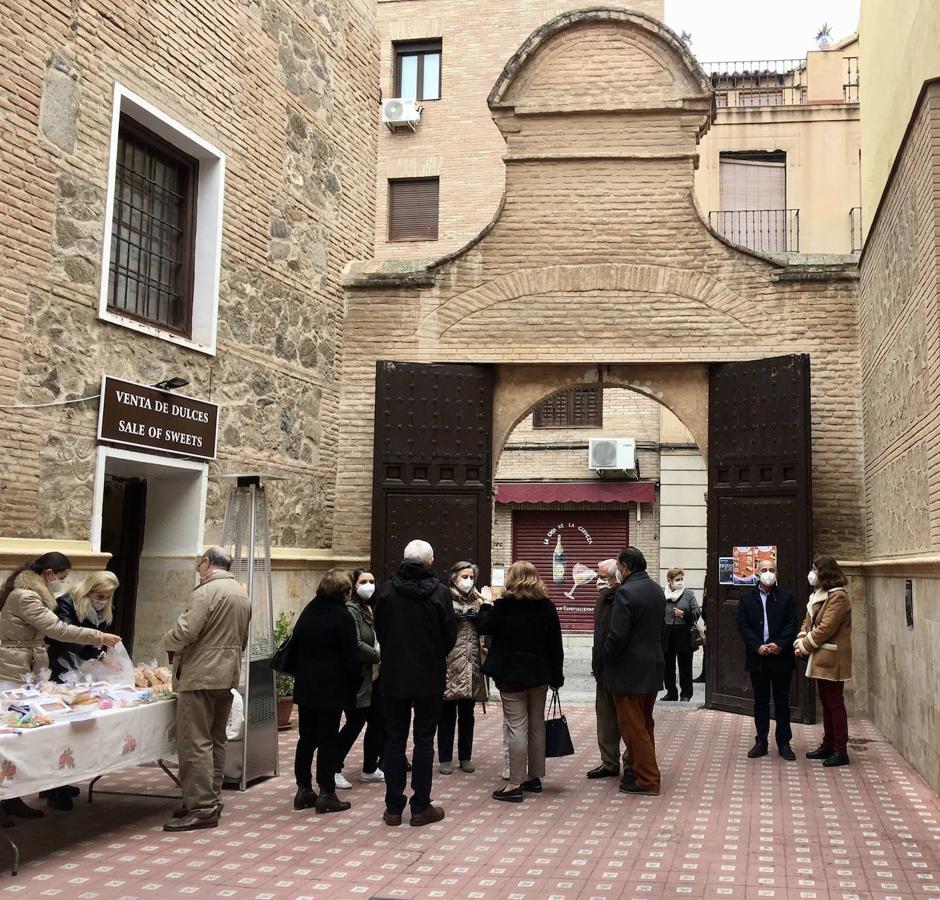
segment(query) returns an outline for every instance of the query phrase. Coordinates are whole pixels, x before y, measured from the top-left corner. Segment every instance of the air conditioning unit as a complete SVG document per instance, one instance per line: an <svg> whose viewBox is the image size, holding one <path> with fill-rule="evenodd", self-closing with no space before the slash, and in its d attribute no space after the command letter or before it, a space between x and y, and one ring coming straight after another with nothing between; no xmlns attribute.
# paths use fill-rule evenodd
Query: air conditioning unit
<svg viewBox="0 0 940 900"><path fill-rule="evenodd" d="M616 471L636 475L636 441L632 438L589 438L588 467L593 470L600 472Z"/></svg>
<svg viewBox="0 0 940 900"><path fill-rule="evenodd" d="M386 124L390 130L406 127L414 131L417 124L420 120L422 108L414 101L393 98L382 101L381 116L382 122Z"/></svg>

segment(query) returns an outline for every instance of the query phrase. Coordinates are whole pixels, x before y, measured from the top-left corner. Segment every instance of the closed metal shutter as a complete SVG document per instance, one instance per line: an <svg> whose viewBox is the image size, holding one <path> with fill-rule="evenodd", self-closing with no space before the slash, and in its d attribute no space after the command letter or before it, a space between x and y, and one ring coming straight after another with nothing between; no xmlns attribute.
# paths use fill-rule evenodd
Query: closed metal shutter
<svg viewBox="0 0 940 900"><path fill-rule="evenodd" d="M593 631L593 612L597 597L596 576L574 588L575 566L585 566L595 574L599 561L616 556L628 545L628 510L591 509L587 510L560 509L534 511L514 510L512 516L512 561L525 560L533 563L544 581L557 608L563 631L573 633ZM564 561L554 559L559 537Z"/></svg>
<svg viewBox="0 0 940 900"><path fill-rule="evenodd" d="M389 180L389 241L399 241L437 240L438 236L439 198L439 178L425 178L421 179Z"/></svg>
<svg viewBox="0 0 940 900"><path fill-rule="evenodd" d="M602 423L603 392L600 385L586 385L573 387L554 394L537 406L534 413L533 426L537 428L587 427L601 427Z"/></svg>

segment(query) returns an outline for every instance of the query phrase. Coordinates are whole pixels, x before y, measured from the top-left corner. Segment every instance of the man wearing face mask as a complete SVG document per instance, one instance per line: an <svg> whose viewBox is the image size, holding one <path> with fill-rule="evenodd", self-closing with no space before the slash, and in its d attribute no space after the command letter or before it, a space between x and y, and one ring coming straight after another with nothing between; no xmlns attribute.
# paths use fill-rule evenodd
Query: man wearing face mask
<svg viewBox="0 0 940 900"><path fill-rule="evenodd" d="M199 583L192 593L189 607L163 639L173 669L173 687L177 694L177 737L182 803L163 830L174 832L217 827L222 808L221 791L227 738L226 729L232 704L232 690L240 684L242 658L248 641L251 604L244 588L231 574L232 558L223 548L209 547L196 565Z"/></svg>
<svg viewBox="0 0 940 900"><path fill-rule="evenodd" d="M621 737L614 697L604 682L604 662L603 649L609 630L613 599L620 584L616 558L609 558L597 564L598 577L596 583L598 597L594 612L594 641L592 649L592 674L596 681L595 704L597 739L602 763L585 774L590 779L620 776L621 755L620 751ZM629 760L629 748L625 746L622 756L625 775L632 772Z"/></svg>
<svg viewBox="0 0 940 900"><path fill-rule="evenodd" d="M754 693L755 743L747 755L750 759L767 755L770 720L770 700L773 695L776 722L775 737L779 754L784 759L792 761L796 759L790 743L792 736L789 699L790 686L795 665L793 646L797 631L796 610L793 593L778 586L775 560L761 559L757 568L758 584L742 593L737 610L737 628L746 648L746 670L750 675Z"/></svg>

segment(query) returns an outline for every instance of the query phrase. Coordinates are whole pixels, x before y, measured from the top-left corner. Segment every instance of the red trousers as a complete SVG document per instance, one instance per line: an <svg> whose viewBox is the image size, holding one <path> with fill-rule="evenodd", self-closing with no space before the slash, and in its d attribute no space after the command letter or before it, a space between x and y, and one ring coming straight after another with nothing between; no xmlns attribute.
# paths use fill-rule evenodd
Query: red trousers
<svg viewBox="0 0 940 900"><path fill-rule="evenodd" d="M823 710L824 736L823 745L831 750L843 753L847 752L848 730L847 713L844 701L844 681L829 681L822 679L816 679L819 697Z"/></svg>
<svg viewBox="0 0 940 900"><path fill-rule="evenodd" d="M655 749L653 710L656 698L656 692L647 694L615 694L614 696L621 735L628 749L636 781L639 787L645 790L659 790L661 777L656 758Z"/></svg>

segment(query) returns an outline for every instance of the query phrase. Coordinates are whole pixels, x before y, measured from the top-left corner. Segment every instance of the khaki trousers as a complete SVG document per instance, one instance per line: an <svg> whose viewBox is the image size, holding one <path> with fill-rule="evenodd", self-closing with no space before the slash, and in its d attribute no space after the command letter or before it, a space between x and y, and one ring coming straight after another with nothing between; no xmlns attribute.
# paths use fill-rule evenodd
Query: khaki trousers
<svg viewBox="0 0 940 900"><path fill-rule="evenodd" d="M180 691L177 701L177 745L183 806L190 812L213 810L220 801L226 750L226 730L233 699L230 689Z"/></svg>
<svg viewBox="0 0 940 900"><path fill-rule="evenodd" d="M547 692L547 684L518 692L501 692L504 720L508 727L509 734L510 784L520 784L529 779L545 777L545 703Z"/></svg>
<svg viewBox="0 0 940 900"><path fill-rule="evenodd" d="M599 681L596 685L596 695L595 704L597 736L598 745L603 766L609 770L620 770L620 745L622 740L614 695ZM624 770L631 768L629 745L625 745L622 756Z"/></svg>
<svg viewBox="0 0 940 900"><path fill-rule="evenodd" d="M658 790L660 786L660 773L657 763L655 751L653 708L656 700L656 692L645 694L615 694L615 700L621 733L629 749L634 774L639 787L646 790Z"/></svg>

